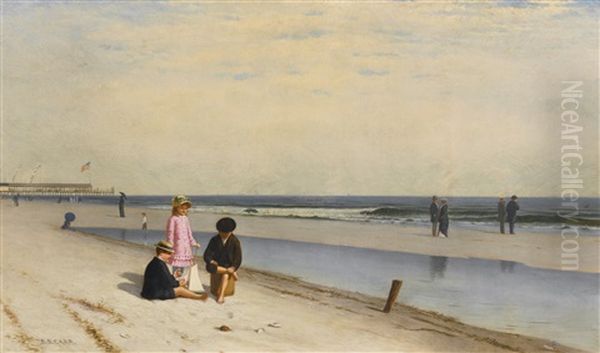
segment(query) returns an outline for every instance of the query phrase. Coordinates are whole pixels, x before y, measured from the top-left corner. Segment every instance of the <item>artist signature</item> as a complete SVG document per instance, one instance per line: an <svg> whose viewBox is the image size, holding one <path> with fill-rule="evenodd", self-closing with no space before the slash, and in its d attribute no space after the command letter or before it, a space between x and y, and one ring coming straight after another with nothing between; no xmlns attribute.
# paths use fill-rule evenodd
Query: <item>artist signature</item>
<svg viewBox="0 0 600 353"><path fill-rule="evenodd" d="M38 339L39 343L43 345L50 344L66 345L75 343L72 339L68 338L59 338L61 339L53 338L42 338Z"/></svg>

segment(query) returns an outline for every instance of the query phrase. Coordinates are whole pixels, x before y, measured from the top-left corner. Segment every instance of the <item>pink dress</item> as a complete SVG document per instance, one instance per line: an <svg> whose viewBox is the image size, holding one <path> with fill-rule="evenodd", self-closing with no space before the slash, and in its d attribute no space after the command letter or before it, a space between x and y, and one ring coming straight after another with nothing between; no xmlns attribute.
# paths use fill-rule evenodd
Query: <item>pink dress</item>
<svg viewBox="0 0 600 353"><path fill-rule="evenodd" d="M172 215L167 222L167 240L172 243L175 252L169 261L170 264L175 267L187 267L193 265L193 259L192 246L197 243L193 237L191 227L187 216L178 216Z"/></svg>

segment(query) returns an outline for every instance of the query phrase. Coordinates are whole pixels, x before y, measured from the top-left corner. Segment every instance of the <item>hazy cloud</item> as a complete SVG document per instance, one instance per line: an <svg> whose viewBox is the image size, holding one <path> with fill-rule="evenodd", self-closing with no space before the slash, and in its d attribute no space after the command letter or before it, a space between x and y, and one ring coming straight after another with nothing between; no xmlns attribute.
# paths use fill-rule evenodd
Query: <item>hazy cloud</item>
<svg viewBox="0 0 600 353"><path fill-rule="evenodd" d="M327 31L319 29L315 29L307 32L288 33L280 35L277 39L288 40L304 40L311 39L320 38L330 33L327 32Z"/></svg>
<svg viewBox="0 0 600 353"><path fill-rule="evenodd" d="M367 68L365 68L358 71L359 74L365 76L384 76L389 74L389 71L385 70L374 70Z"/></svg>
<svg viewBox="0 0 600 353"><path fill-rule="evenodd" d="M313 94L320 96L329 96L331 95L328 91L320 89L316 89L312 90Z"/></svg>
<svg viewBox="0 0 600 353"><path fill-rule="evenodd" d="M241 81L256 77L257 75L258 74L247 72L243 72L239 73L233 74L233 78L236 80Z"/></svg>
<svg viewBox="0 0 600 353"><path fill-rule="evenodd" d="M238 81L243 81L258 77L259 75L258 73L252 72L240 71L242 72L220 72L216 74L215 73L215 77L223 79L228 79Z"/></svg>
<svg viewBox="0 0 600 353"><path fill-rule="evenodd" d="M304 15L307 16L311 17L314 16L323 16L324 12L323 11L315 10L310 10L312 11L305 12Z"/></svg>

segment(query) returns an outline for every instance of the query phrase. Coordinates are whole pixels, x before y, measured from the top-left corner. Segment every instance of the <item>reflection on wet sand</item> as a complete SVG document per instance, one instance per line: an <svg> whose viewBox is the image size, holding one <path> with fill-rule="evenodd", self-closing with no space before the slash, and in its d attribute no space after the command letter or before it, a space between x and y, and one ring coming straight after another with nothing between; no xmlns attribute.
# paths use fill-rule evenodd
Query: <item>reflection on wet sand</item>
<svg viewBox="0 0 600 353"><path fill-rule="evenodd" d="M514 268L516 264L516 262L511 261L507 261L501 260L500 263L500 267L502 272L513 273L514 273Z"/></svg>
<svg viewBox="0 0 600 353"><path fill-rule="evenodd" d="M430 277L433 281L436 277L440 278L444 278L448 260L448 257L440 256L430 256Z"/></svg>

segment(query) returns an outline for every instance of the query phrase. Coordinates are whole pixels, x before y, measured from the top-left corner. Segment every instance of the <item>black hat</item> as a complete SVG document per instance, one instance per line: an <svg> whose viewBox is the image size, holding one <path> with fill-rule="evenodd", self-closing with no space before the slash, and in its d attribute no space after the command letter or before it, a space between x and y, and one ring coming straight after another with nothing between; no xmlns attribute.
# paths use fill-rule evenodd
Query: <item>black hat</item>
<svg viewBox="0 0 600 353"><path fill-rule="evenodd" d="M513 200L517 199L519 198L515 195L512 195L511 198Z"/></svg>
<svg viewBox="0 0 600 353"><path fill-rule="evenodd" d="M228 233L233 231L236 227L236 223L233 218L226 217L221 219L216 223L216 226L217 230L224 233Z"/></svg>

